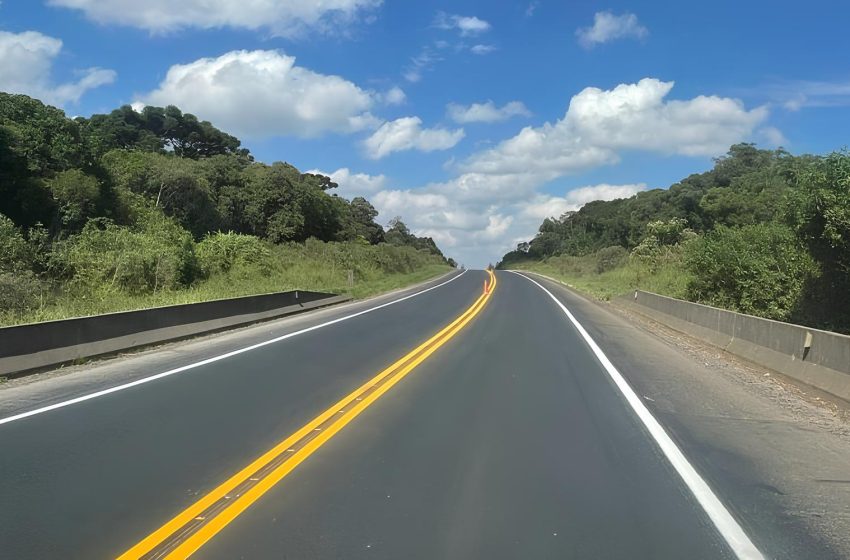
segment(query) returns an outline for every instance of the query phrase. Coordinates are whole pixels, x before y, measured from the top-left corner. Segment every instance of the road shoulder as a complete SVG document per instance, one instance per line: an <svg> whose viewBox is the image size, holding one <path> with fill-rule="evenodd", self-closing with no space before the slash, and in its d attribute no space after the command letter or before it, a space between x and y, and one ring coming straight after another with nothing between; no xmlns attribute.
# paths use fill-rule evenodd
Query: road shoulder
<svg viewBox="0 0 850 560"><path fill-rule="evenodd" d="M769 557L784 558L817 558L850 557L850 433L850 416L845 405L813 390L795 385L776 374L750 364L650 320L607 303L592 301L550 278L544 282L567 305L645 401L647 405L720 494L750 528Z"/></svg>

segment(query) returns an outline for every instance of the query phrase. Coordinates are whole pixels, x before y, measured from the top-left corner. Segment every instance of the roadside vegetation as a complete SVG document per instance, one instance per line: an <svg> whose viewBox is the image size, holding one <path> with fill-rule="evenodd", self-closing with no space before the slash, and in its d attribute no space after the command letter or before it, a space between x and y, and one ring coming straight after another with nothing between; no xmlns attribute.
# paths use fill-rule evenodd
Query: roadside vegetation
<svg viewBox="0 0 850 560"><path fill-rule="evenodd" d="M348 293L360 297L399 287L445 272L455 263L445 258L431 238L414 236L398 217L386 229L376 222L377 211L364 197L347 200L332 193L337 186L329 177L302 173L288 163L258 164L236 138L173 107L147 107L140 112L124 106L107 115L70 119L60 110L25 96L0 93L0 326L19 323L295 289Z"/></svg>
<svg viewBox="0 0 850 560"><path fill-rule="evenodd" d="M760 150L748 143L733 146L726 156L716 160L713 170L688 177L666 189L647 190L627 199L591 202L577 211L544 221L534 239L504 256L499 267L532 270L558 277L576 288L605 300L639 289L782 321L788 321L846 333L850 330L850 153L842 151L823 156L794 156L783 150Z"/></svg>

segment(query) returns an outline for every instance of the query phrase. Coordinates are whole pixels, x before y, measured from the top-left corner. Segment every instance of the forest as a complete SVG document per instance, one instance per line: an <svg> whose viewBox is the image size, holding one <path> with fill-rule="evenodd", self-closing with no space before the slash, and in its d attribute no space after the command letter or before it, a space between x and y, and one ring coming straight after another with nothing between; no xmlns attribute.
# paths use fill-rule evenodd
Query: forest
<svg viewBox="0 0 850 560"><path fill-rule="evenodd" d="M361 196L349 200L333 194L337 185L327 176L302 173L288 162L258 163L235 137L175 107L146 107L138 111L127 105L108 113L70 119L63 111L26 96L0 93L0 324L5 324L295 288L353 291L362 294L428 275L455 263L445 258L431 238L414 236L398 217L386 229L375 221L378 211Z"/></svg>
<svg viewBox="0 0 850 560"><path fill-rule="evenodd" d="M850 154L845 150L822 156L791 154L783 149L763 150L750 143L733 145L725 156L716 159L712 169L685 178L666 189L646 190L626 199L590 202L577 211L544 220L536 236L502 257L500 268L526 268L550 271L600 297L608 298L639 288L749 314L850 333Z"/></svg>

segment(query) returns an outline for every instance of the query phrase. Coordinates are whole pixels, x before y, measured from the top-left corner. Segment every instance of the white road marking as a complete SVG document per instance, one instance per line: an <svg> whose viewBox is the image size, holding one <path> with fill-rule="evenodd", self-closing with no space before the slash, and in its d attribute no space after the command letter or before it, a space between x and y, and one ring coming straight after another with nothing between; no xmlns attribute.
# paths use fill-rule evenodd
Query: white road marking
<svg viewBox="0 0 850 560"><path fill-rule="evenodd" d="M584 328L567 308L545 287L533 279L517 272L508 271L522 277L536 285L548 295L561 309L585 341L668 460L672 465L737 557L742 560L764 560L763 556L728 510L692 465L620 373Z"/></svg>
<svg viewBox="0 0 850 560"><path fill-rule="evenodd" d="M259 343L177 368L110 388L85 395L0 419L0 425L9 423L111 394L219 361L310 332L360 316L404 301L439 288L462 277L468 271L464 270L459 274L446 281L426 289L380 305L326 322L296 331Z"/></svg>

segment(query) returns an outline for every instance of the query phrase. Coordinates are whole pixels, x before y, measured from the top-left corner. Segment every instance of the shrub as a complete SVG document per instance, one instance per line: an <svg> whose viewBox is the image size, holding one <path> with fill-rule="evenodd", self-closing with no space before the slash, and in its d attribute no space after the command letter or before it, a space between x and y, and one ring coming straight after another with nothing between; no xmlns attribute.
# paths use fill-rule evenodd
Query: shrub
<svg viewBox="0 0 850 560"><path fill-rule="evenodd" d="M257 237L230 232L224 233L210 234L197 245L196 252L199 267L205 277L222 273L227 273L233 270L241 271L256 270L262 273L269 273L272 268L272 254L268 244Z"/></svg>
<svg viewBox="0 0 850 560"><path fill-rule="evenodd" d="M720 227L690 244L686 252L686 266L694 276L686 288L689 299L703 303L778 320L788 320L802 294L806 282L818 272L814 261L789 228L778 223L745 226L741 228Z"/></svg>
<svg viewBox="0 0 850 560"><path fill-rule="evenodd" d="M57 249L55 258L76 289L101 290L119 290L134 294L148 293L177 288L192 283L198 274L192 236L173 221L157 213L150 213L141 220L138 228L121 227L105 219L91 219L79 234L70 238Z"/></svg>
<svg viewBox="0 0 850 560"><path fill-rule="evenodd" d="M20 314L38 306L42 293L42 283L29 271L21 271L14 273L0 271L0 312L11 312Z"/></svg>
<svg viewBox="0 0 850 560"><path fill-rule="evenodd" d="M628 256L628 251L624 248L620 246L611 246L599 250L596 254L596 272L600 274L610 270L616 269L624 263Z"/></svg>
<svg viewBox="0 0 850 560"><path fill-rule="evenodd" d="M0 271L12 272L29 268L31 258L29 245L13 221L0 213Z"/></svg>

